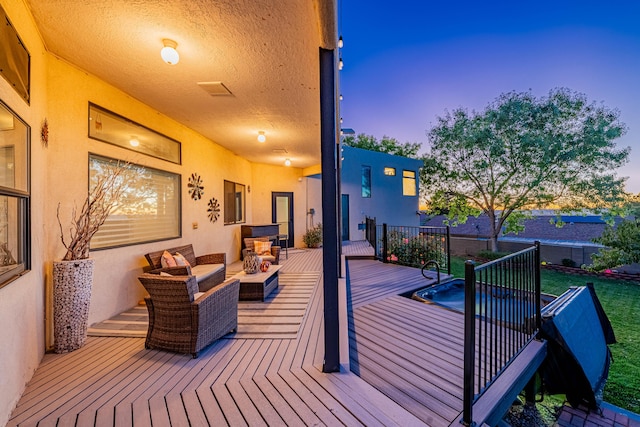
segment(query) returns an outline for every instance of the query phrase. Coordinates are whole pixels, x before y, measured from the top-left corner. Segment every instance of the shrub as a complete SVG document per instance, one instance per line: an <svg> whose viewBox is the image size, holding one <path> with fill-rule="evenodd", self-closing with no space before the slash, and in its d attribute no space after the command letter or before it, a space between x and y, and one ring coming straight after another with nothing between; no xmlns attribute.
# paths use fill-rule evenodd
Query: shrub
<svg viewBox="0 0 640 427"><path fill-rule="evenodd" d="M437 240L444 238L442 236L432 235L412 235L408 232L393 230L387 234L387 247L388 251L387 258L388 261L404 265L416 267L420 267L430 260L435 260L442 266L446 265L446 253L441 250L442 242Z"/></svg>
<svg viewBox="0 0 640 427"><path fill-rule="evenodd" d="M306 246L310 248L315 248L319 247L322 243L322 224L320 223L314 227L309 229L303 236L303 241Z"/></svg>
<svg viewBox="0 0 640 427"><path fill-rule="evenodd" d="M483 251L479 251L478 256L480 258L488 260L494 260L510 255L510 253L508 252L493 252L489 250L481 250Z"/></svg>
<svg viewBox="0 0 640 427"><path fill-rule="evenodd" d="M562 266L575 268L577 266L576 262L572 259L568 258L563 258L561 261Z"/></svg>

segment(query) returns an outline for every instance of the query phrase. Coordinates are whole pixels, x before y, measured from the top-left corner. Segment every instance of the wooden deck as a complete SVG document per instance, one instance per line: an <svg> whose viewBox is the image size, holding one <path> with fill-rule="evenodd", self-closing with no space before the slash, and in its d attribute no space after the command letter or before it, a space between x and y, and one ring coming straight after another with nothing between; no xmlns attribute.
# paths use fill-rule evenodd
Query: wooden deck
<svg viewBox="0 0 640 427"><path fill-rule="evenodd" d="M350 261L350 353L353 372L322 374L323 344L322 263L321 250L291 251L283 263L282 272L315 273L318 278L296 337L292 339L272 338L222 339L203 351L199 358L146 349L142 338L91 337L83 348L68 354L46 354L10 418L8 425L69 426L102 426L305 425L429 426L448 425L458 417L461 407L461 359L458 314L396 296L399 291L413 289L416 283L425 283L425 278L413 279L391 266L367 260ZM383 284L385 273L391 281Z"/></svg>

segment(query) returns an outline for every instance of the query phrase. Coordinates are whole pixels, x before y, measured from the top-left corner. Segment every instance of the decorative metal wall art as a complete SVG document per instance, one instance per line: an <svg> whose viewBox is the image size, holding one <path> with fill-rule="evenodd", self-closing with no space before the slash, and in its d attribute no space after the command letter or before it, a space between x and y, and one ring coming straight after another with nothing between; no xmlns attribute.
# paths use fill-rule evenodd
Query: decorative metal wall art
<svg viewBox="0 0 640 427"><path fill-rule="evenodd" d="M211 198L208 203L208 207L207 212L208 212L208 216L211 222L214 223L216 222L220 214L220 206L216 198Z"/></svg>
<svg viewBox="0 0 640 427"><path fill-rule="evenodd" d="M200 200L204 192L204 188L202 184L202 180L198 173L192 173L189 179L188 186L188 190L190 195L193 200Z"/></svg>

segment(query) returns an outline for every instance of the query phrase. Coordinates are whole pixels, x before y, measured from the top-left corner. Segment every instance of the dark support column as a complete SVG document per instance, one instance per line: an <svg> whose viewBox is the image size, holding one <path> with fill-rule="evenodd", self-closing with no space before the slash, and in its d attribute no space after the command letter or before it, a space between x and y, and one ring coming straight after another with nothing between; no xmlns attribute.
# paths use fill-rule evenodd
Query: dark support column
<svg viewBox="0 0 640 427"><path fill-rule="evenodd" d="M525 401L527 405L534 405L536 400L536 375L534 374L525 387Z"/></svg>
<svg viewBox="0 0 640 427"><path fill-rule="evenodd" d="M319 53L320 71L321 151L323 228L324 326L325 354L323 368L323 372L338 372L340 368L338 295L339 253L339 223L338 200L339 196L338 181L338 164L336 114L335 57L334 51L321 48Z"/></svg>

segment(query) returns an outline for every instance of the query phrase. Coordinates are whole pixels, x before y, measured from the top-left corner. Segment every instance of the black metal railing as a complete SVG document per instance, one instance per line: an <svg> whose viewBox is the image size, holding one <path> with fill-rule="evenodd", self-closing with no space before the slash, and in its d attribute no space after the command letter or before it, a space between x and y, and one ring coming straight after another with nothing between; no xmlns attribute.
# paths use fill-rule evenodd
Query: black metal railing
<svg viewBox="0 0 640 427"><path fill-rule="evenodd" d="M376 230L376 218L365 217L365 238L373 248L376 248L377 235Z"/></svg>
<svg viewBox="0 0 640 427"><path fill-rule="evenodd" d="M450 256L450 232L448 227L404 226L390 226L386 224L376 226L375 234L376 238L374 246L377 258L383 262L400 264L420 268L429 261L434 261L438 263L442 271L446 270L449 275L451 271Z"/></svg>
<svg viewBox="0 0 640 427"><path fill-rule="evenodd" d="M473 404L528 343L536 337L540 327L540 312L541 308L540 289L540 244L536 241L535 246L494 261L476 267L472 261L467 261L465 267L465 323L463 424L472 425L472 408Z"/></svg>

